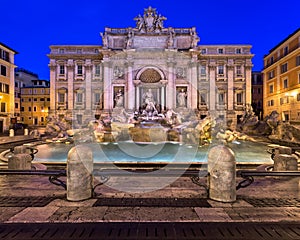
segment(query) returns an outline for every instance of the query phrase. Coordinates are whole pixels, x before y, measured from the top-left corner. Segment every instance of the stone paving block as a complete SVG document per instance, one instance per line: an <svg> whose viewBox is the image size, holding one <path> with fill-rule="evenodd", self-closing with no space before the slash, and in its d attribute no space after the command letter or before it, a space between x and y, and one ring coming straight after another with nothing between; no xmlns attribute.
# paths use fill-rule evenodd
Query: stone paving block
<svg viewBox="0 0 300 240"><path fill-rule="evenodd" d="M7 222L46 222L53 214L53 213L57 211L58 207L46 207L48 208L42 207L29 207L27 208L26 208L22 211L18 213L14 216L10 218Z"/></svg>
<svg viewBox="0 0 300 240"><path fill-rule="evenodd" d="M146 208L138 207L129 207L125 208L109 207L104 217L104 220L109 221L119 221L117 220L124 221L194 221L199 220L198 216L193 208L169 208L165 207L161 208L145 207Z"/></svg>
<svg viewBox="0 0 300 240"><path fill-rule="evenodd" d="M22 207L0 207L0 221L1 223L7 221L12 217L20 212L24 210L24 208Z"/></svg>
<svg viewBox="0 0 300 240"><path fill-rule="evenodd" d="M198 216L200 221L205 222L229 222L233 220L230 217L223 208L196 208L194 209Z"/></svg>
<svg viewBox="0 0 300 240"><path fill-rule="evenodd" d="M225 211L233 220L255 222L277 222L282 221L293 220L291 219L286 211L286 208L273 208L264 207L260 208L226 208Z"/></svg>
<svg viewBox="0 0 300 240"><path fill-rule="evenodd" d="M50 221L67 222L98 222L103 221L104 216L107 210L107 207L63 207L58 209L49 219Z"/></svg>

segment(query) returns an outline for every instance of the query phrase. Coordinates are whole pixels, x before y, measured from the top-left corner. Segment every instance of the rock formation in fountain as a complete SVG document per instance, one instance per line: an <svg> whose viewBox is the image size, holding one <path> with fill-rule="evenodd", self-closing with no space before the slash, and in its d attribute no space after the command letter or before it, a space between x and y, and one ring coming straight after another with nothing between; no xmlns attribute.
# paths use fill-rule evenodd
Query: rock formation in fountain
<svg viewBox="0 0 300 240"><path fill-rule="evenodd" d="M258 120L258 118L255 114L250 104L246 104L244 113L242 117L241 116L240 121L237 125L237 131L241 132L245 134L258 136L261 135L268 136L272 131L272 127L271 127L274 121L275 121L273 115L266 119L262 121Z"/></svg>
<svg viewBox="0 0 300 240"><path fill-rule="evenodd" d="M50 116L46 126L45 133L48 136L55 138L65 138L69 136L70 135L71 125L71 124L67 122L64 118L60 120L55 116L51 117Z"/></svg>

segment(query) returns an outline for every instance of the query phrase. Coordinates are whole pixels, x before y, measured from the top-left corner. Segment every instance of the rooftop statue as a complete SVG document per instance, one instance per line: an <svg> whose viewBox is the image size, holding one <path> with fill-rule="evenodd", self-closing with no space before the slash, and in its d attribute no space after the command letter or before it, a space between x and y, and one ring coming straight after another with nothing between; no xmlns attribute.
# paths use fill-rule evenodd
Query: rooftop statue
<svg viewBox="0 0 300 240"><path fill-rule="evenodd" d="M136 22L136 28L141 32L157 32L161 31L164 27L163 26L163 21L167 19L166 17L165 17L160 14L158 15L155 8L153 8L150 6L146 9L144 9L144 14L142 17L140 14L136 17L134 19Z"/></svg>

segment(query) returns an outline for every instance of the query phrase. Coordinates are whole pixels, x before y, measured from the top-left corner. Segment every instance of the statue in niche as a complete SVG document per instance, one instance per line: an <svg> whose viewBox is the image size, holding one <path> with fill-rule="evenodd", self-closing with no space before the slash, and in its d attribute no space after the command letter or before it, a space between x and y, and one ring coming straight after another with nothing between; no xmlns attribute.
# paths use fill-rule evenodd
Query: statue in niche
<svg viewBox="0 0 300 240"><path fill-rule="evenodd" d="M124 103L124 98L123 93L121 89L119 89L115 95L115 99L114 97L115 103L115 107L123 107Z"/></svg>
<svg viewBox="0 0 300 240"><path fill-rule="evenodd" d="M143 94L142 98L145 105L149 105L147 104L151 103L155 104L154 97L152 91L152 89L150 88Z"/></svg>
<svg viewBox="0 0 300 240"><path fill-rule="evenodd" d="M187 94L184 89L185 88L181 88L181 89L177 95L178 108L179 107L186 107L186 102Z"/></svg>
<svg viewBox="0 0 300 240"><path fill-rule="evenodd" d="M106 32L102 33L100 33L100 34L102 38L102 43L104 48L107 48L108 46L108 37Z"/></svg>

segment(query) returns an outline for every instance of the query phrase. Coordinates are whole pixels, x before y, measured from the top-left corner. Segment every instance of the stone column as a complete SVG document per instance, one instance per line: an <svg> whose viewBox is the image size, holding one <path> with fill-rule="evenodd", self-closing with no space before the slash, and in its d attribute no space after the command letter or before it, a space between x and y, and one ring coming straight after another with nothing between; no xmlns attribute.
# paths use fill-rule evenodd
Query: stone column
<svg viewBox="0 0 300 240"><path fill-rule="evenodd" d="M74 106L74 72L74 63L72 59L70 59L68 60L67 69L67 77L68 81L67 86L68 91L67 94L68 94L67 103L68 107L67 110L73 110Z"/></svg>
<svg viewBox="0 0 300 240"><path fill-rule="evenodd" d="M191 76L190 83L191 81L190 87L191 85L190 93L191 95L189 99L190 99L190 105L188 102L187 108L191 107L191 109L197 109L197 103L198 99L197 92L198 94L197 87L197 68L196 57L198 56L193 56L193 59L191 63Z"/></svg>
<svg viewBox="0 0 300 240"><path fill-rule="evenodd" d="M139 84L140 86L140 80L133 80L133 81L135 88L135 107L138 111L139 110L140 104L140 89Z"/></svg>
<svg viewBox="0 0 300 240"><path fill-rule="evenodd" d="M125 96L127 99L128 103L127 107L129 110L133 110L135 106L134 105L134 98L135 94L134 89L132 70L133 63L132 62L128 62L128 75L127 73L128 79L128 91L126 95Z"/></svg>
<svg viewBox="0 0 300 240"><path fill-rule="evenodd" d="M176 96L176 89L174 75L174 62L170 60L169 59L167 63L168 69L168 82L166 94L167 99L166 100L166 106L168 109L172 109L176 107L176 97L173 96Z"/></svg>
<svg viewBox="0 0 300 240"><path fill-rule="evenodd" d="M229 110L229 111L234 109L234 77L234 66L232 65L228 65L227 68L228 69L227 76L227 84L228 82L227 88L228 98L227 106L228 106L227 110Z"/></svg>
<svg viewBox="0 0 300 240"><path fill-rule="evenodd" d="M104 110L108 110L112 108L112 90L111 81L110 76L111 78L110 69L111 71L110 66L111 65L108 59L104 59L104 75L103 88L103 92Z"/></svg>
<svg viewBox="0 0 300 240"><path fill-rule="evenodd" d="M210 82L209 91L209 110L211 111L215 111L216 109L216 82L215 84L216 75L215 71L216 69L216 65L214 64L210 64L209 67L209 84Z"/></svg>

